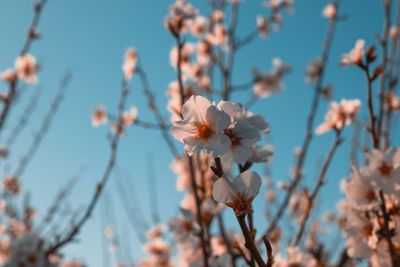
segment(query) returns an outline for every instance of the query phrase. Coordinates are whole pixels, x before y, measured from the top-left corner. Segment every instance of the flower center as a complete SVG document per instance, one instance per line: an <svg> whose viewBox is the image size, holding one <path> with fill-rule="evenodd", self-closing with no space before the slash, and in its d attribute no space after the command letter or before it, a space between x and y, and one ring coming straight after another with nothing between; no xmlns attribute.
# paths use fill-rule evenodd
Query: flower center
<svg viewBox="0 0 400 267"><path fill-rule="evenodd" d="M228 129L224 131L225 135L226 135L230 138L231 142L231 146L233 147L241 145L241 140L244 138L240 137L236 136L236 135L233 131L232 129Z"/></svg>
<svg viewBox="0 0 400 267"><path fill-rule="evenodd" d="M366 200L368 200L370 202L376 199L376 196L374 191L372 190L368 190L365 194L364 196Z"/></svg>
<svg viewBox="0 0 400 267"><path fill-rule="evenodd" d="M215 132L210 126L210 124L207 120L204 124L198 124L194 126L197 128L197 133L194 138L201 139L199 138L203 139L203 143L207 143L209 138L216 133Z"/></svg>
<svg viewBox="0 0 400 267"><path fill-rule="evenodd" d="M248 200L245 196L242 196L240 192L239 194L238 192L237 196L233 202L230 202L226 203L227 206L232 208L235 212L235 215L238 216L244 215L248 213L253 213L253 210L251 206L251 202L253 201L254 197L250 197Z"/></svg>
<svg viewBox="0 0 400 267"><path fill-rule="evenodd" d="M384 160L379 168L378 166L378 169L381 174L381 175L385 176L390 177L391 171L395 168L391 165L387 165L385 161Z"/></svg>

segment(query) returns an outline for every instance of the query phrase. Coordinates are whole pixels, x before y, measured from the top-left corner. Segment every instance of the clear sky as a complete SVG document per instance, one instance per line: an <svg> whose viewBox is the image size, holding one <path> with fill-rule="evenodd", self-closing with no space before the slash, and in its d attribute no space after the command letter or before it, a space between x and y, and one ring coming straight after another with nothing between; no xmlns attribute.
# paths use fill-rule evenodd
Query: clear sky
<svg viewBox="0 0 400 267"><path fill-rule="evenodd" d="M70 69L73 77L65 99L43 144L22 178L25 188L31 192L32 201L40 214L44 214L54 199L59 189L68 179L82 168L87 169L70 197L71 207L81 209L89 200L105 166L108 156L107 127L94 129L91 124L91 111L97 104L102 103L111 111L115 112L120 90L122 56L126 48L132 46L137 48L160 107L167 117L165 89L177 77L169 62L169 51L175 42L162 24L172 1L161 0L49 0L39 26L42 39L34 43L31 53L42 63L38 85L30 86L22 97L20 108L15 109L7 127L12 127L32 93L40 87L43 91L38 108L34 113L27 129L12 149L11 159L0 165L3 174L14 170L16 160L23 155L32 139L32 134L38 127L65 71ZM265 71L270 70L272 58L277 57L292 65L294 71L286 77L284 92L258 102L251 110L266 117L271 127L270 141L275 149L271 170L274 181L286 179L293 161L293 148L301 144L304 136L305 119L310 107L312 87L304 82L304 72L308 62L321 54L321 48L329 21L321 16L321 11L328 1L318 0L299 0L294 5L295 12L293 16L284 16L284 27L278 32L272 33L267 41L259 38L237 55L233 78L234 85L250 81L253 66ZM149 156L153 159L161 217L164 222L170 217L178 214L178 206L183 196L175 191L175 178L169 167L172 158L159 132L152 130L145 130L132 126L122 140L118 157L118 167L122 173L129 174L135 185L137 198L146 216L150 220L146 162ZM365 81L361 72L355 68L342 68L338 66L340 55L352 49L356 40L361 37L369 44L377 44L373 34L381 32L383 13L380 1L370 0L341 1L340 13L347 15L347 19L338 24L325 81L334 85L334 99L349 98L365 98ZM0 0L0 71L12 66L21 48L33 14L31 0ZM101 266L101 225L99 204L93 216L82 229L78 242L67 246L64 251L69 258L83 259L89 266ZM335 207L335 203L340 197L339 183L349 170L349 143L352 131L350 127L346 130L346 144L340 147L327 175L329 182L322 190L323 198L318 209L322 212ZM314 138L306 166L307 181L313 181L322 157L326 154L333 139L332 132ZM268 10L262 7L262 0L245 0L240 9L239 36L243 36L255 27L257 14L268 14ZM127 229L129 223L117 195L113 176L106 188L107 193L113 204L113 212L120 228ZM153 116L148 110L138 80L133 79L133 91L127 103L138 106L140 119L153 122ZM130 238L133 258L138 259L143 257L140 246L132 230L128 230ZM266 224L262 217L263 204L260 196L255 206L257 227L261 230ZM205 1L193 0L192 4L200 9L202 15L208 15L209 10ZM319 109L316 124L322 122L329 103L324 101ZM233 95L234 100L247 99L245 95ZM366 119L364 106L360 119ZM0 89L5 89L7 85L1 82Z"/></svg>

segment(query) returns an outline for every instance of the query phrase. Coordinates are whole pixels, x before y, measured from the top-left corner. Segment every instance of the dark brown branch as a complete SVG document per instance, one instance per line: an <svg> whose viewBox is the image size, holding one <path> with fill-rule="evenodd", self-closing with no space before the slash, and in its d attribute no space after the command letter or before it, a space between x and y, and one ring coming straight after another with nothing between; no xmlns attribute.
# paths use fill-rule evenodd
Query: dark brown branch
<svg viewBox="0 0 400 267"><path fill-rule="evenodd" d="M267 266L261 256L253 240L252 236L247 227L244 216L237 216L237 219L241 228L243 234L245 239L245 245L248 249L255 260L260 267L265 267Z"/></svg>
<svg viewBox="0 0 400 267"><path fill-rule="evenodd" d="M389 228L390 215L386 209L386 205L384 196L382 190L380 190L379 193L380 199L381 201L380 206L382 213L382 214L384 221L384 229L383 235L384 233L384 238L387 240L391 259L392 267L400 266L398 265L399 261L396 254L392 240L392 234L390 229Z"/></svg>

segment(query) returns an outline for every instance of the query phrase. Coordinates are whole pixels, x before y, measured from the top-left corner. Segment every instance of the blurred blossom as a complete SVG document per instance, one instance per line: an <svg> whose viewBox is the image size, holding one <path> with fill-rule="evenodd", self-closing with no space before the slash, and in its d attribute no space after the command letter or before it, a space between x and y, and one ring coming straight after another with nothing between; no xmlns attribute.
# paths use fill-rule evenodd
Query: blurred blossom
<svg viewBox="0 0 400 267"><path fill-rule="evenodd" d="M354 48L347 54L342 55L340 64L343 66L353 65L353 64L357 65L361 65L364 52L364 50L365 40L359 39L356 43Z"/></svg>
<svg viewBox="0 0 400 267"><path fill-rule="evenodd" d="M37 82L36 71L38 70L38 66L36 63L36 59L31 55L26 53L16 59L15 63L15 67L17 75L18 78L23 80L27 83L35 83Z"/></svg>

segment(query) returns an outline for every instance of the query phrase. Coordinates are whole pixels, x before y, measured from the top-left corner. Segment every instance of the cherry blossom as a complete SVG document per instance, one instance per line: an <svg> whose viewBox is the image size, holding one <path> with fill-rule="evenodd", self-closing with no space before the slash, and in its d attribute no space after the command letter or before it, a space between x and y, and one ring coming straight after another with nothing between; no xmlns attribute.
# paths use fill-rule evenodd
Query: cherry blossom
<svg viewBox="0 0 400 267"><path fill-rule="evenodd" d="M201 96L193 96L183 105L182 112L183 120L174 122L174 124L171 128L171 131L174 137L179 141L185 144L185 150L190 156L194 153L204 148L207 151L212 153L214 157L218 157L225 153L229 148L231 144L231 140L222 132L230 125L230 118L225 112L221 111L207 99Z"/></svg>
<svg viewBox="0 0 400 267"><path fill-rule="evenodd" d="M0 78L10 83L12 83L16 80L17 76L17 75L15 71L11 69L7 69L7 70L3 72L0 74Z"/></svg>
<svg viewBox="0 0 400 267"><path fill-rule="evenodd" d="M36 63L36 59L31 55L27 53L25 53L16 59L15 63L15 67L18 79L22 79L27 83L36 83L37 81L36 71L38 70L38 66Z"/></svg>
<svg viewBox="0 0 400 267"><path fill-rule="evenodd" d="M334 101L330 103L330 107L328 111L325 116L325 121L317 127L316 132L318 134L322 134L332 129L341 130L345 126L349 124L359 112L361 108L361 104L360 100L356 99L354 100L350 100L342 99L340 103Z"/></svg>
<svg viewBox="0 0 400 267"><path fill-rule="evenodd" d="M121 116L122 122L122 123L124 126L128 126L135 122L137 117L138 111L137 107L132 105L128 112L123 112Z"/></svg>
<svg viewBox="0 0 400 267"><path fill-rule="evenodd" d="M336 6L333 4L332 3L328 4L324 9L323 12L323 16L327 18L334 18L336 15Z"/></svg>
<svg viewBox="0 0 400 267"><path fill-rule="evenodd" d="M103 124L106 124L107 122L107 113L105 108L103 105L99 105L93 110L92 121L92 125L95 127L97 127Z"/></svg>
<svg viewBox="0 0 400 267"><path fill-rule="evenodd" d="M217 180L214 185L213 190L213 198L218 202L223 203L228 206L232 208L235 212L235 216L241 216L253 212L251 205L252 201L259 192L260 187L262 182L260 176L255 172L249 171L245 171L238 176L234 179L227 177L223 177Z"/></svg>
<svg viewBox="0 0 400 267"><path fill-rule="evenodd" d="M365 40L360 39L358 40L357 40L354 48L347 54L342 55L340 64L343 66L354 65L352 64L358 65L362 64L362 59L364 52L364 48Z"/></svg>
<svg viewBox="0 0 400 267"><path fill-rule="evenodd" d="M122 66L122 69L124 73L125 80L130 80L135 72L137 60L137 53L135 48L128 48L124 56L124 62Z"/></svg>

